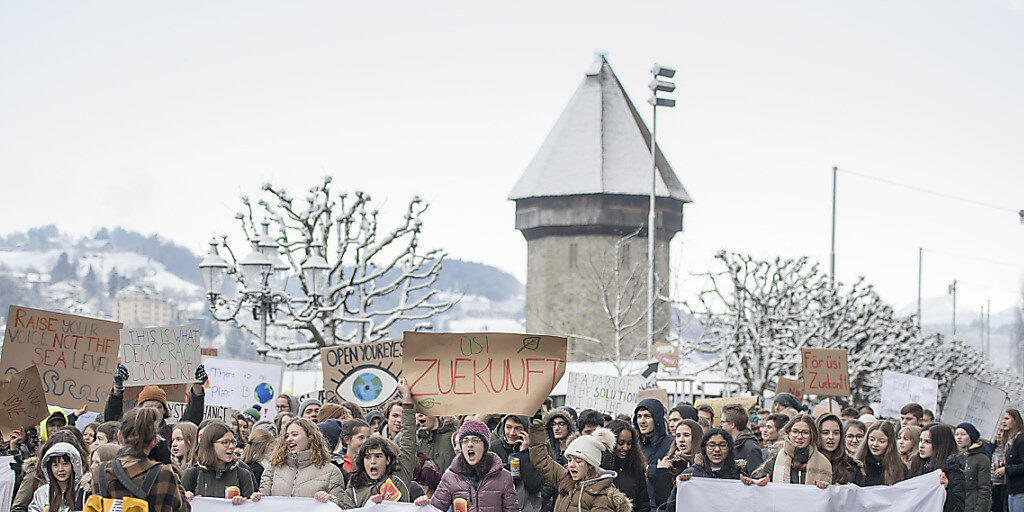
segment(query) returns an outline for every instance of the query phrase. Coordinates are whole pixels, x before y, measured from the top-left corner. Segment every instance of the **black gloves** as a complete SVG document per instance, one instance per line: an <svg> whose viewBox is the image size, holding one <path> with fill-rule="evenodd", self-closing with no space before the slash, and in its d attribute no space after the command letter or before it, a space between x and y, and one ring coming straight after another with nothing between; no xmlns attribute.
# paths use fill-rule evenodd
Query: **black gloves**
<svg viewBox="0 0 1024 512"><path fill-rule="evenodd" d="M115 371L113 377L114 387L118 389L122 389L124 381L128 379L129 375L127 367L122 364L123 363L118 363Z"/></svg>
<svg viewBox="0 0 1024 512"><path fill-rule="evenodd" d="M206 374L204 363L197 366L195 373L195 378L197 382L201 384L206 382L208 378L207 372Z"/></svg>

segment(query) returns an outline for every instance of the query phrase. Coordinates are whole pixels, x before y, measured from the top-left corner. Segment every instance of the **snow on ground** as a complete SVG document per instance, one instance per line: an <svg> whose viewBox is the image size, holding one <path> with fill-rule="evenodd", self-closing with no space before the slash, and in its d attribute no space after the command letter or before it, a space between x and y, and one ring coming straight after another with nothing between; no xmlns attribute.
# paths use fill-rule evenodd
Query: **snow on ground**
<svg viewBox="0 0 1024 512"><path fill-rule="evenodd" d="M166 270L163 264L137 253L129 252L97 251L80 251L72 249L57 249L48 251L0 251L0 263L14 270L27 271L33 268L37 271L46 272L53 268L62 252L66 252L72 257L77 259L79 276L84 276L91 265L105 279L114 268L123 276L137 278L141 284L147 284L159 291L173 291L188 295L201 293L200 286L187 281Z"/></svg>
<svg viewBox="0 0 1024 512"><path fill-rule="evenodd" d="M446 321L444 330L450 332L507 332L514 333L523 332L525 327L521 321L512 318L490 317L478 317L480 318L468 317L470 318L451 319Z"/></svg>

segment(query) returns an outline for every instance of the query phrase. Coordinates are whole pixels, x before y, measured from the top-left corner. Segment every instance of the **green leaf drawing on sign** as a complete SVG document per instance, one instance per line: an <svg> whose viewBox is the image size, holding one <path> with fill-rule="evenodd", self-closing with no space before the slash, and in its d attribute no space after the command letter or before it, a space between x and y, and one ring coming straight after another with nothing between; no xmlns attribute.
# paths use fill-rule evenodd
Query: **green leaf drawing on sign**
<svg viewBox="0 0 1024 512"><path fill-rule="evenodd" d="M525 349L536 350L539 348L540 342L540 337L528 337L523 339L523 346L517 350L517 354Z"/></svg>
<svg viewBox="0 0 1024 512"><path fill-rule="evenodd" d="M417 402L421 407L425 409L429 409L435 407L439 402L432 398L421 400Z"/></svg>

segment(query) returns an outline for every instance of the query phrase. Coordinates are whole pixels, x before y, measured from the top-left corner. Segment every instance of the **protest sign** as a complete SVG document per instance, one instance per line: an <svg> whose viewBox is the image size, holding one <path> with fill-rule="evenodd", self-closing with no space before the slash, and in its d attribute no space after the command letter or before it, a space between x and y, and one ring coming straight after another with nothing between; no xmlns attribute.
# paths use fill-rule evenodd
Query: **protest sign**
<svg viewBox="0 0 1024 512"><path fill-rule="evenodd" d="M182 327L157 327L120 330L120 361L128 370L129 377L125 382L125 386L136 386L191 383L195 381L196 367L201 364L200 341L200 329L194 325Z"/></svg>
<svg viewBox="0 0 1024 512"><path fill-rule="evenodd" d="M882 417L900 418L900 408L911 402L920 404L923 408L935 411L937 407L938 393L938 381L930 379L892 371L886 369L882 375L881 398L881 407L879 413Z"/></svg>
<svg viewBox="0 0 1024 512"><path fill-rule="evenodd" d="M799 400L803 400L804 384L802 380L786 378L779 376L775 390L775 394L777 395L781 393L788 393L794 395Z"/></svg>
<svg viewBox="0 0 1024 512"><path fill-rule="evenodd" d="M638 403L648 398L653 398L658 400L663 404L665 411L669 411L671 408L668 392L664 389L660 388L652 388L650 389L644 389L639 391L636 398Z"/></svg>
<svg viewBox="0 0 1024 512"><path fill-rule="evenodd" d="M218 349L216 348L212 348L204 347L199 349L202 356L210 356L214 357L218 356Z"/></svg>
<svg viewBox="0 0 1024 512"><path fill-rule="evenodd" d="M843 407L836 401L830 397L825 400L815 405L811 411L811 416L816 419L825 414L832 413L838 415Z"/></svg>
<svg viewBox="0 0 1024 512"><path fill-rule="evenodd" d="M665 367L678 367L679 363L679 354L678 345L660 342L654 345L653 348L655 358Z"/></svg>
<svg viewBox="0 0 1024 512"><path fill-rule="evenodd" d="M336 402L340 399L354 403L365 409L379 409L398 394L397 384L402 375L402 340L383 340L381 341L351 344L328 347L321 349L321 360L324 388L324 400Z"/></svg>
<svg viewBox="0 0 1024 512"><path fill-rule="evenodd" d="M747 411L759 402L756 396L739 396L737 397L730 397L709 399L708 398L695 400L694 407L698 407L705 404L710 406L714 412L713 425L716 426L720 425L722 415L722 411L725 406L730 405L737 404L741 406Z"/></svg>
<svg viewBox="0 0 1024 512"><path fill-rule="evenodd" d="M233 409L226 407L206 404L204 407L204 419L217 419L226 423L230 423L229 419L232 413ZM187 404L182 402L168 402L168 406L170 410L171 417L176 418L182 418Z"/></svg>
<svg viewBox="0 0 1024 512"><path fill-rule="evenodd" d="M436 333L404 332L402 366L411 388L418 410L433 415L448 415L478 413L507 413L532 415L565 372L566 338L542 335L491 333Z"/></svg>
<svg viewBox="0 0 1024 512"><path fill-rule="evenodd" d="M738 480L702 478L693 478L676 486L676 512L698 510L705 512L732 512L740 509L746 512L792 512L796 507L802 512L914 512L943 510L946 492L940 481L941 470L936 470L929 473L903 481L891 486L884 485L861 487L853 485L832 485L822 490L813 485L800 485L771 483L765 486L745 485Z"/></svg>
<svg viewBox="0 0 1024 512"><path fill-rule="evenodd" d="M941 413L941 422L951 425L957 425L964 422L972 423L981 433L982 437L987 440L992 440L1001 421L1009 402L1007 394L997 387L984 383L966 375L958 375L947 397Z"/></svg>
<svg viewBox="0 0 1024 512"><path fill-rule="evenodd" d="M79 409L84 403L89 411L101 411L110 392L118 351L121 323L10 305L0 359L5 375L38 365L48 405Z"/></svg>
<svg viewBox="0 0 1024 512"><path fill-rule="evenodd" d="M623 414L632 415L639 400L639 393L646 380L643 376L635 375L605 375L576 372L570 372L566 375L567 383L565 405L577 410L592 409L611 415Z"/></svg>
<svg viewBox="0 0 1024 512"><path fill-rule="evenodd" d="M803 371L804 392L808 395L829 396L850 396L848 370L847 353L845 349L804 348L801 351Z"/></svg>
<svg viewBox="0 0 1024 512"><path fill-rule="evenodd" d="M205 404L221 406L241 411L249 408L256 404L261 405L261 419L273 418L273 400L280 393L283 373L283 365L275 363L246 361L214 357L204 357L203 361L209 378L209 387L206 391Z"/></svg>
<svg viewBox="0 0 1024 512"><path fill-rule="evenodd" d="M0 381L0 431L6 440L9 433L19 428L39 425L49 414L44 394L44 390L37 366L33 365L19 372L10 374Z"/></svg>

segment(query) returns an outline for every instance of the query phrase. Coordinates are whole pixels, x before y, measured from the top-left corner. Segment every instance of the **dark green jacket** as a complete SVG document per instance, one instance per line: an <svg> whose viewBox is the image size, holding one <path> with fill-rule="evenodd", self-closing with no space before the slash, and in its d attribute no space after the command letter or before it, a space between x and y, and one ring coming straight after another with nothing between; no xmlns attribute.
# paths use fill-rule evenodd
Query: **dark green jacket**
<svg viewBox="0 0 1024 512"><path fill-rule="evenodd" d="M967 452L967 458L964 472L965 480L965 512L988 512L991 508L992 503L991 480L991 462L983 445L977 444L970 447Z"/></svg>

